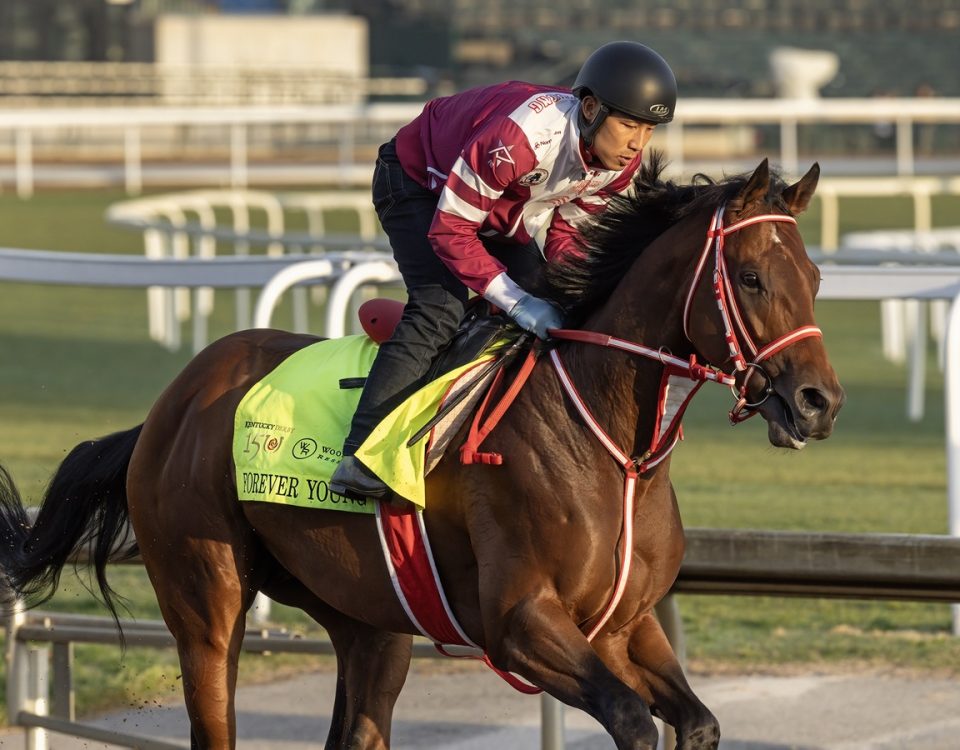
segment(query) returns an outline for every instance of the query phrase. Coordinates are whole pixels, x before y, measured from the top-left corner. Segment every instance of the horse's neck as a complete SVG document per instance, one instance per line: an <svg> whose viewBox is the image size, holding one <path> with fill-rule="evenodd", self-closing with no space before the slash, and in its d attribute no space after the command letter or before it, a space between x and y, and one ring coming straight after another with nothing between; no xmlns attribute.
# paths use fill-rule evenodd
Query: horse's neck
<svg viewBox="0 0 960 750"><path fill-rule="evenodd" d="M668 232L645 249L605 304L586 320L584 330L597 331L655 349L662 349L686 360L693 350L683 331L683 308L693 266L689 259L696 251L678 253L677 247L692 248L692 238L680 243L678 233ZM600 346L574 344L564 358L576 382L591 385L584 388L584 395L596 417L621 448L635 455L647 450L656 415L662 366L650 359Z"/></svg>

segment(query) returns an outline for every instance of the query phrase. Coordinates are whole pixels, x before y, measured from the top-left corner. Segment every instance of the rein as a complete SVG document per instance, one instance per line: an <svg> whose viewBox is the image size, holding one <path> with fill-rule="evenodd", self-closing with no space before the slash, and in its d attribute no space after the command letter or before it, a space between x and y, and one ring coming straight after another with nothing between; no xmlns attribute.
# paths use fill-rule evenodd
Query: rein
<svg viewBox="0 0 960 750"><path fill-rule="evenodd" d="M796 224L795 217L778 214L759 215L723 227L724 204L714 212L686 300L684 310L684 332L689 341L689 318L693 298L712 248L715 260L713 283L714 296L725 328L725 338L735 370L747 373L737 391L736 374L729 374L713 366L698 363L694 354L686 361L664 351L596 332L555 328L549 332L553 338L597 345L620 350L658 361L664 365L666 372L682 373L699 385L708 380L727 385L734 391L737 400L729 415L731 422L737 424L755 414L757 409L773 392L771 379L760 363L794 343L810 337L823 337L817 326L803 326L779 337L761 348L756 346L745 325L730 282L724 254L724 237L746 227L763 222L786 222ZM624 531L618 549L620 568L612 595L599 618L587 634L588 641L594 637L613 614L625 590L630 573L633 525L627 521L633 517L635 488L639 475L666 459L680 437L679 427L670 443L664 446L654 435L654 444L643 456L632 457L620 449L592 415L565 368L557 351L552 349L550 358L565 391L593 434L620 466L625 475L622 505ZM751 375L756 371L762 372L767 382L762 398L753 404L748 401L747 390ZM664 403L668 380L665 373L659 403ZM694 388L677 411L675 418L679 417ZM751 359L747 361L740 343L741 338Z"/></svg>
<svg viewBox="0 0 960 750"><path fill-rule="evenodd" d="M727 226L722 225L726 206L722 204L713 215L685 302L683 318L684 333L689 341L689 320L693 300L712 249L715 263L712 286L715 300L723 322L726 342L735 371L728 373L713 365L699 363L693 354L687 359L676 357L662 348L657 349L599 332L567 329L552 329L548 332L553 339L591 344L623 351L659 362L664 368L658 398L658 418L649 450L640 456L631 456L621 449L593 416L574 383L555 348L549 351L550 360L565 391L589 429L621 468L625 476L622 498L623 530L617 549L619 569L610 599L585 637L591 641L611 617L623 596L630 574L633 540L633 524L628 522L634 515L635 489L640 475L665 460L680 438L679 421L688 402L703 383L709 381L729 386L737 399L729 414L732 423L736 424L754 415L761 404L773 393L772 380L761 363L794 343L810 337L823 337L818 326L802 326L775 339L762 347L757 346L746 327L730 281L724 253L725 237L746 227L765 222L797 223L792 216L777 214L758 215ZM539 348L535 346L512 384L488 417L484 419L490 397L490 391L477 413L461 451L461 463L501 464L502 455L479 452L479 445L498 422L521 389L534 368ZM746 392L754 371L761 373L767 381L761 400L750 403ZM742 383L737 387L737 373L745 373ZM503 674L518 690L523 687Z"/></svg>

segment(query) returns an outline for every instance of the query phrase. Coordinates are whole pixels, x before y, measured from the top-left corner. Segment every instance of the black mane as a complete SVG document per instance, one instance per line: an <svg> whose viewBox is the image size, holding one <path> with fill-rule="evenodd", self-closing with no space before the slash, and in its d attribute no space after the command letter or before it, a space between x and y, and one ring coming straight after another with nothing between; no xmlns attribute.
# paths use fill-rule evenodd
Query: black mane
<svg viewBox="0 0 960 750"><path fill-rule="evenodd" d="M545 268L546 296L560 303L568 311L568 325L579 321L591 310L607 299L639 254L657 237L681 219L704 208L714 208L736 196L748 182L750 175L737 175L718 182L703 174L695 175L691 184L681 185L659 179L666 163L661 152L654 152L634 179L634 189L629 196L615 196L604 212L586 224L581 231L581 244L584 255L549 264ZM784 185L778 176L773 176L772 187L781 189Z"/></svg>

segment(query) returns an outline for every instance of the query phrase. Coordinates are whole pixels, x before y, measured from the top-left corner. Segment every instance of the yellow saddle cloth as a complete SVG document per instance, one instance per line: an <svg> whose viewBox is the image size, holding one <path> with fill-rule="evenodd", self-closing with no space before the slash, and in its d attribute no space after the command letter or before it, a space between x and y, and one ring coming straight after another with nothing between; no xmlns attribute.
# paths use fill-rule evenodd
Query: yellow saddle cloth
<svg viewBox="0 0 960 750"><path fill-rule="evenodd" d="M374 514L375 504L369 500L355 500L329 491L329 479L342 459L342 446L361 393L361 388L340 388L341 379L366 377L379 347L364 334L315 343L293 354L249 390L236 410L233 449L238 497L244 501L258 501ZM466 374L495 356L488 351L472 362L447 373L416 392L380 423L355 456L374 471L394 492L421 507L425 507L424 484L427 438L408 448L407 441L435 415L443 399Z"/></svg>

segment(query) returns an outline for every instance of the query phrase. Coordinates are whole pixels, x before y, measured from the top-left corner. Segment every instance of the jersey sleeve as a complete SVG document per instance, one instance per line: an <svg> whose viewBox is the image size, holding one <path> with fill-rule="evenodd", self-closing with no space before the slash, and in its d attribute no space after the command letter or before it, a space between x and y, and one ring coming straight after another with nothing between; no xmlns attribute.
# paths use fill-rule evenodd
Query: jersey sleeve
<svg viewBox="0 0 960 750"><path fill-rule="evenodd" d="M482 295L493 278L505 271L505 267L488 253L478 236L480 228L507 186L536 166L537 160L525 134L510 118L502 118L485 128L465 146L451 170L440 196L438 207L428 234L431 243L438 256L457 278L474 291Z"/></svg>

